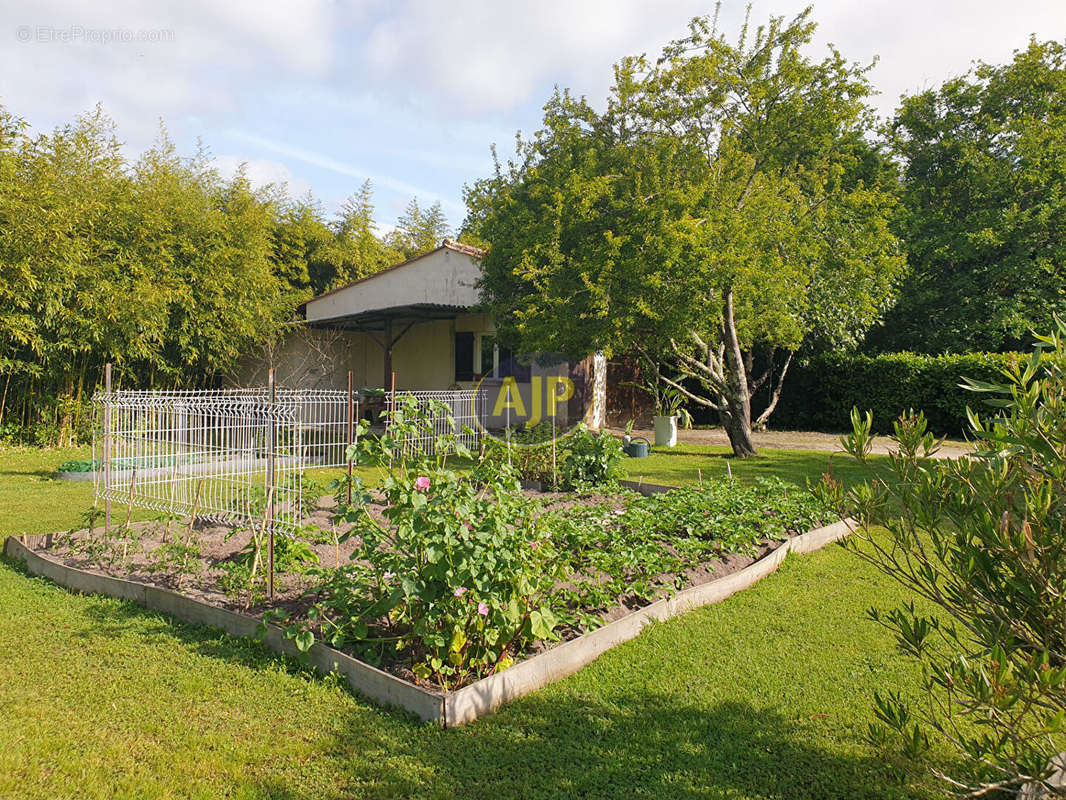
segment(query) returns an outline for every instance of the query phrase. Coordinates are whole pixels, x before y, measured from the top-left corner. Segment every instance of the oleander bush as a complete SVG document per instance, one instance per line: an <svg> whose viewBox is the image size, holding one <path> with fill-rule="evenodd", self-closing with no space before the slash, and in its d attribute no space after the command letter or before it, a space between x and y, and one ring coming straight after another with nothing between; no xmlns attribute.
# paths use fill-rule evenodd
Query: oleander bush
<svg viewBox="0 0 1066 800"><path fill-rule="evenodd" d="M928 616L909 604L889 611L871 610L871 617L895 634L901 652L922 664L924 695L912 703L895 694L879 695L871 738L882 744L897 743L908 756L919 761L933 738L944 741L961 756L957 772L943 776L952 789L966 796L995 796L1048 777L1053 756L1066 748L1066 452L1066 325L1061 324L1028 358L1012 362L995 378L965 381L971 397L994 407L988 416L967 413L974 452L956 460L932 459L939 446L922 414L908 413L895 423L893 437L899 452L890 457L891 477L858 485L844 494L828 479L824 496L840 499L840 508L861 522L851 544L859 556L937 606L940 613ZM869 427L857 412L852 434L841 439L847 451L862 462L868 454Z"/></svg>

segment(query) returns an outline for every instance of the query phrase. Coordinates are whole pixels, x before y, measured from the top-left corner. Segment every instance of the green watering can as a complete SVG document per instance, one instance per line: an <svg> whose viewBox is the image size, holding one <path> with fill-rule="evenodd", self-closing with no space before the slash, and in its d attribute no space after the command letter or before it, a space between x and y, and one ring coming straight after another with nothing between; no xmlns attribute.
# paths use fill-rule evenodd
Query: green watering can
<svg viewBox="0 0 1066 800"><path fill-rule="evenodd" d="M651 443L646 437L634 437L630 442L626 448L626 452L629 457L636 458L644 458L649 456L651 452Z"/></svg>

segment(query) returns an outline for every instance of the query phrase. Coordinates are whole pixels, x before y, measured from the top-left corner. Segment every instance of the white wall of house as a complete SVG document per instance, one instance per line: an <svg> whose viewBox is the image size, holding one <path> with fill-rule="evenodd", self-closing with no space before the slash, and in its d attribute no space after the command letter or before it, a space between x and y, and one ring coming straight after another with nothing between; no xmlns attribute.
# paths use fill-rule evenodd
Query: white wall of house
<svg viewBox="0 0 1066 800"><path fill-rule="evenodd" d="M442 247L401 265L380 272L368 279L354 283L312 299L306 303L306 320L312 323L371 311L418 304L458 307L472 307L481 303L477 284L481 277L478 261L469 255Z"/></svg>
<svg viewBox="0 0 1066 800"><path fill-rule="evenodd" d="M377 274L309 300L304 307L307 324L297 328L282 341L245 360L233 383L243 386L264 386L269 368L275 367L278 386L297 388L345 388L350 370L355 388L387 388L384 374L383 332L373 334L343 329L361 319L380 319L383 312L414 308L413 313L449 314L448 309L470 309L481 303L477 284L482 275L476 252L464 252L461 245L446 242L442 247ZM488 391L501 383L492 373L499 360L493 356L495 326L488 314L456 312L444 319L421 322L410 327L393 346L392 367L399 390L422 390L471 389L479 384L474 380L457 381L456 334L474 333L472 363L464 366L466 375L488 373L484 387ZM557 370L532 367L533 382L517 384L523 405L531 409L550 383L544 379ZM601 356L592 360L597 389L585 420L594 428L603 424L602 380L606 370ZM393 326L393 336L399 335L406 326L401 312ZM508 417L503 413L491 417L490 425L503 425ZM565 405L556 408L565 417ZM420 312L417 306L430 306Z"/></svg>

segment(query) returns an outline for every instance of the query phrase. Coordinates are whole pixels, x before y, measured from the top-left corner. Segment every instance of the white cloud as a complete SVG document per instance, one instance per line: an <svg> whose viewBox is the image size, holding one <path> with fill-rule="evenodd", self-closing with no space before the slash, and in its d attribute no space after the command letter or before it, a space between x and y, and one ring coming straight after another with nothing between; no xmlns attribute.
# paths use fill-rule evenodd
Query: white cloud
<svg viewBox="0 0 1066 800"><path fill-rule="evenodd" d="M326 0L304 0L294 3L247 0L173 0L149 5L131 0L113 0L89 5L65 0L41 0L31 5L0 1L0 73L6 77L2 101L21 116L42 128L66 121L99 102L114 116L124 134L139 146L153 133L159 116L170 119L189 114L212 119L238 113L246 98L247 87L265 75L282 75L312 80L325 76L334 59L335 8Z"/></svg>
<svg viewBox="0 0 1066 800"><path fill-rule="evenodd" d="M644 52L656 56L664 43L684 35L690 17L713 12L714 4L705 0L582 0L450 0L399 0L375 21L367 34L361 62L375 84L385 86L411 103L456 118L514 109L531 100L542 102L550 85L556 82L598 101L606 92L612 80L611 65L624 56ZM1039 38L1062 38L1066 30L1066 3L1061 0L1013 0L1007 10L999 0L822 0L815 4L813 18L819 25L814 54L823 54L826 42L834 42L848 59L867 63L877 54L881 59L871 76L884 96L876 102L882 111L890 111L901 93L922 89L967 70L973 58L1002 63L1035 32ZM809 0L754 0L751 20L756 26L773 15L793 16L809 4ZM730 38L738 32L749 0L726 0L721 11L721 28Z"/></svg>
<svg viewBox="0 0 1066 800"><path fill-rule="evenodd" d="M69 0L0 0L0 103L41 130L65 123L102 101L133 156L154 140L160 117L186 153L196 135L227 152L220 159L231 167L246 159L263 181L285 178L293 188L313 176L316 195L329 204L353 191L353 184L369 177L381 192L381 207L399 210L412 195L440 201L455 222L462 217L461 183L489 173L488 144L497 142L506 158L515 128L529 132L540 126L540 108L555 83L600 102L613 81L611 66L623 56L645 52L654 57L668 40L684 35L690 17L714 11L714 0L245 0L104 0L91 4ZM820 24L813 55L834 41L848 59L864 62L881 57L870 77L882 94L876 102L880 112L891 113L901 93L924 89L966 71L974 58L1001 64L1034 33L1041 39L1066 37L1066 0L964 0L817 0L813 18ZM794 15L810 0L753 0L752 23L764 23L770 14ZM86 31L165 32L158 42L91 42ZM720 26L730 37L737 33L749 0L724 0ZM76 27L83 33L73 41L37 41L39 30L71 34ZM31 41L23 43L20 26L29 26Z"/></svg>
<svg viewBox="0 0 1066 800"><path fill-rule="evenodd" d="M847 59L868 64L876 55L879 61L869 76L880 95L872 101L879 112L889 116L898 104L899 96L936 87L949 78L966 73L975 59L997 64L1009 61L1014 50L1025 48L1032 33L1039 39L1063 39L1066 34L1066 3L1061 0L1011 0L1008 6L998 0L884 0L822 0L814 5L813 19L819 24L812 55L823 54L826 43L833 42ZM763 23L771 14L792 16L808 5L810 0L753 0L752 22ZM723 14L724 29L730 33L737 31L745 9L741 3L729 2Z"/></svg>
<svg viewBox="0 0 1066 800"><path fill-rule="evenodd" d="M289 158L309 164L334 173L354 178L360 181L370 180L372 185L379 188L385 188L409 198L415 196L432 201L440 201L445 209L461 213L465 210L463 206L446 197L407 182L340 160L328 155L305 148L277 141L241 130L230 130L230 135Z"/></svg>
<svg viewBox="0 0 1066 800"><path fill-rule="evenodd" d="M243 166L247 177L254 188L263 188L269 185L285 186L290 197L299 198L312 189L308 182L293 175L290 169L280 162L260 159L250 159L235 155L218 155L213 158L215 166L224 177L232 177Z"/></svg>
<svg viewBox="0 0 1066 800"><path fill-rule="evenodd" d="M386 16L376 22L367 37L363 60L373 79L389 84L402 94L430 105L453 106L461 117L465 113L512 109L530 100L545 84L560 82L594 95L602 94L611 83L611 64L626 54L657 49L676 34L682 34L689 18L708 9L705 0L582 0L520 0L512 3L495 0L402 0L391 5Z"/></svg>

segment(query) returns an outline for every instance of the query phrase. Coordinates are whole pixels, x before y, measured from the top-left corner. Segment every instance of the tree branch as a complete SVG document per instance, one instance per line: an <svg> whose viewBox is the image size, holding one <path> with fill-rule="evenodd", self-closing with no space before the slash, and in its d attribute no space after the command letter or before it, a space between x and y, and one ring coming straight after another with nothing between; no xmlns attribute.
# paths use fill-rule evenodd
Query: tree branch
<svg viewBox="0 0 1066 800"><path fill-rule="evenodd" d="M782 388L784 379L794 355L794 351L789 351L788 355L778 375L776 387L772 390L770 402L754 423L756 427L764 425L776 407L780 398Z"/></svg>

